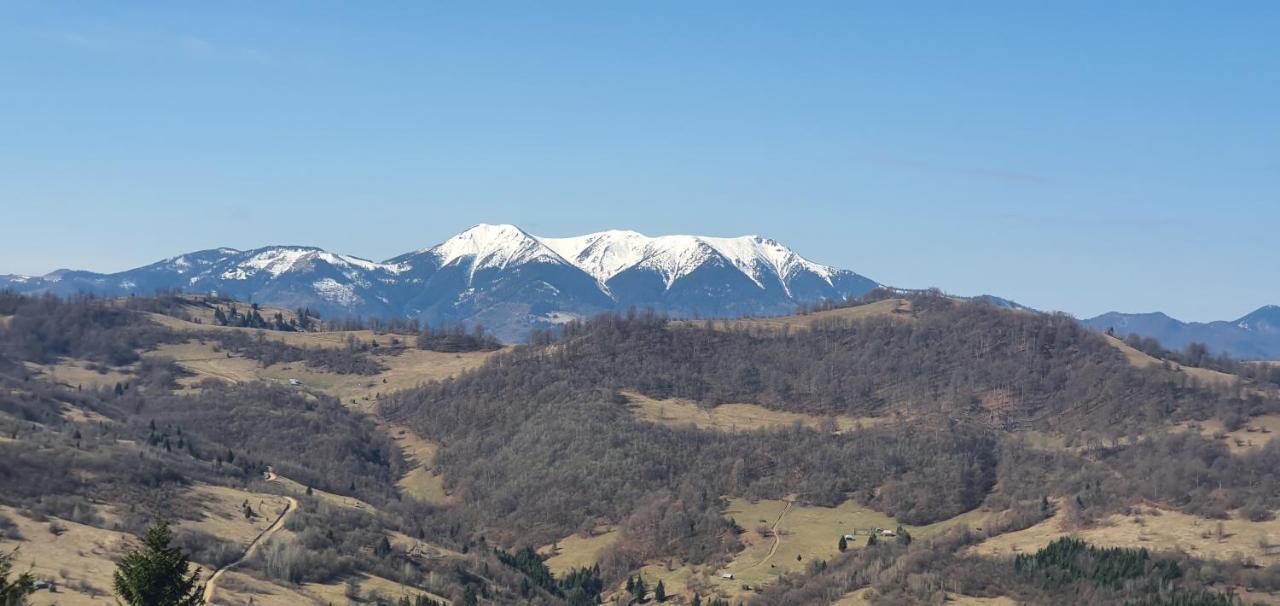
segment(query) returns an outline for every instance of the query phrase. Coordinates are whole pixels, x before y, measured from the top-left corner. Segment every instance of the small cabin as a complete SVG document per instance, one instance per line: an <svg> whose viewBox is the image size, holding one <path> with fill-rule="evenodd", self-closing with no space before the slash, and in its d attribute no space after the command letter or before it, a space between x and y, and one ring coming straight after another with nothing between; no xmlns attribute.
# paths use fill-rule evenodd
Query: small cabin
<svg viewBox="0 0 1280 606"><path fill-rule="evenodd" d="M885 530L883 529L879 531L879 535L883 537L897 537L896 532L892 530Z"/></svg>
<svg viewBox="0 0 1280 606"><path fill-rule="evenodd" d="M292 378L288 380L288 384L291 386L300 386L302 385L301 381L295 378Z"/></svg>
<svg viewBox="0 0 1280 606"><path fill-rule="evenodd" d="M846 541L850 541L855 540L855 536L851 534L847 534L843 535L843 537Z"/></svg>
<svg viewBox="0 0 1280 606"><path fill-rule="evenodd" d="M730 580L734 579L734 575L730 572L726 572L721 575L723 579Z"/></svg>

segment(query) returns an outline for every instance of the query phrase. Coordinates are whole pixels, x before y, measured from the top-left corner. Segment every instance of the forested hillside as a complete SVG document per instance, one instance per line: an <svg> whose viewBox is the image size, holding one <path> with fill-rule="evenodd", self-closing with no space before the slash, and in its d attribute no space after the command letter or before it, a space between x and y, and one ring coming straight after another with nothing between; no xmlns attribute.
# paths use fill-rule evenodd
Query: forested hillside
<svg viewBox="0 0 1280 606"><path fill-rule="evenodd" d="M1276 410L1277 401L1261 392L1204 385L1171 367L1136 368L1102 337L1065 316L1029 313L923 294L912 299L912 314L813 323L805 330L757 330L713 322L673 325L653 313L607 316L565 326L559 335L535 334L535 345L513 351L462 377L403 393L384 401L384 411L444 445L439 458L452 489L468 507L468 520L504 542L538 544L602 522L620 523L625 539L600 559L606 579L614 579L665 550L693 563L726 558L736 549L734 535L716 521L724 495L774 499L793 494L803 503L834 505L850 498L910 524L936 523L979 506L1024 511L1021 524L1033 522L1037 505L1050 495L1066 495L1071 518L1082 525L1145 498L1215 517L1248 503L1266 511L1280 506L1275 490L1256 481L1280 452L1269 447L1246 456L1229 456L1221 444L1188 434L1164 434L1170 420L1261 414ZM805 428L726 433L650 424L631 415L623 390L696 400L707 407L735 401L819 416L851 415L869 420L867 428L846 432ZM1030 429L1081 449L1034 449L1018 436Z"/></svg>
<svg viewBox="0 0 1280 606"><path fill-rule="evenodd" d="M1134 365L1116 344L1063 316L1038 314L924 294L855 313L752 322L671 322L653 313L606 315L536 336L531 344L490 354L468 372L396 392L388 384L417 346L423 364L455 364L467 351L496 347L486 334L451 328L391 334L368 330L327 335L155 321L154 313L180 314L163 301L34 298L0 293L0 528L15 545L35 546L38 533L69 538L96 531L126 540L160 517L176 521L178 543L209 570L230 563L273 514L272 494L299 499L279 535L267 542L220 591L237 601L272 590L297 601L328 602L343 584L367 603L391 603L383 591L462 604L623 604L657 600L658 581L668 603L827 604L854 593L877 604L928 603L950 595L1001 596L1031 603L1219 604L1231 585L1280 590L1280 568L1266 534L1280 503L1280 445L1268 439L1275 387L1260 374L1229 383L1202 383L1179 361ZM1181 543L1153 541L1147 551L1051 542L1071 531L1098 531L1154 512L1204 525L1202 552L1163 553ZM686 407L803 419L790 424L694 425L660 416ZM990 555L989 541L1025 533L1046 537L1023 559ZM1225 560L1212 555L1216 544L1251 545L1258 560ZM100 578L67 573L78 595L105 595ZM83 565L74 542L61 551L32 551ZM408 490L411 476L440 487L426 498ZM241 374L205 375L219 361ZM1218 423L1235 438L1195 430ZM407 432L431 449L406 449ZM235 507L233 520L210 514L219 507ZM179 361L157 353L197 352ZM879 293L847 305L873 305ZM377 404L372 414L355 392ZM642 415L635 397L654 407ZM284 379L305 370L306 382Z"/></svg>
<svg viewBox="0 0 1280 606"><path fill-rule="evenodd" d="M106 569L84 545L63 552L40 546L44 536L139 537L154 519L176 522L178 543L208 572L234 560L245 547L230 536L206 529L236 526L235 520L211 522L211 495L244 494L243 525L276 513L260 506L263 494L293 494L302 505L287 521L287 538L269 543L242 567L247 572L218 603L242 603L249 578L271 592L290 591L301 600L300 583L351 585L346 594L376 603L393 603L358 589L369 575L401 587L408 597L445 596L460 602L509 603L516 598L531 603L562 604L563 598L522 584L523 575L501 563L477 534L431 505L401 498L396 483L406 470L403 454L371 420L323 394L264 383L228 383L207 378L191 389L180 389L176 380L188 374L179 364L144 354L155 345L208 337L228 346L291 353L295 361L323 360L332 354L237 337L232 333L179 333L152 322L147 315L105 300L36 298L0 293L0 428L0 541L17 541L21 563L41 568L90 561L97 572ZM67 569L59 580L65 600L102 599L111 589L96 573ZM37 372L74 360L90 365L83 384L47 381ZM427 540L433 551L455 556L409 559L403 540ZM359 350L339 350L346 359L358 361L365 355ZM268 470L289 479L289 485L263 476ZM114 385L97 383L109 375L122 377ZM41 524L40 535L19 529Z"/></svg>

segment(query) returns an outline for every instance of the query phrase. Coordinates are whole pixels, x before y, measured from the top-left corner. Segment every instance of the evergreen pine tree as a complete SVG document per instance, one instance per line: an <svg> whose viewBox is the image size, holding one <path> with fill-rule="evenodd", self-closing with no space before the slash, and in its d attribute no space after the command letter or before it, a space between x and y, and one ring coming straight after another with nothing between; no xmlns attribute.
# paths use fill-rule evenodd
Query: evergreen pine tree
<svg viewBox="0 0 1280 606"><path fill-rule="evenodd" d="M189 571L189 559L180 548L172 545L173 535L166 521L158 520L152 524L143 540L143 549L127 554L120 562L114 575L113 588L118 597L129 606L198 606L204 604L202 596L204 586L199 584L201 570Z"/></svg>
<svg viewBox="0 0 1280 606"><path fill-rule="evenodd" d="M647 593L647 588L642 577L637 577L637 578L631 590L633 596L638 600L642 601Z"/></svg>
<svg viewBox="0 0 1280 606"><path fill-rule="evenodd" d="M662 580L660 579L655 587L654 592L654 597L657 602L665 602L666 598L666 593L664 584Z"/></svg>
<svg viewBox="0 0 1280 606"><path fill-rule="evenodd" d="M842 534L838 542L838 548L841 553L847 551L848 545L847 540Z"/></svg>
<svg viewBox="0 0 1280 606"><path fill-rule="evenodd" d="M12 562L16 555L16 548L13 552L6 554L0 554L0 604L8 605L12 604L16 605L25 604L25 597L35 591L33 577L29 572L18 575L15 579L9 579L9 575L12 569Z"/></svg>

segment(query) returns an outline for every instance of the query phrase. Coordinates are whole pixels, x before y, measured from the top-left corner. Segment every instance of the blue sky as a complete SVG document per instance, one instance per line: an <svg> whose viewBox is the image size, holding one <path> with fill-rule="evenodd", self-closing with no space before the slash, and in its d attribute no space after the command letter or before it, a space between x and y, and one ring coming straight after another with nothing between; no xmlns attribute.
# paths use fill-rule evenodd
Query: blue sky
<svg viewBox="0 0 1280 606"><path fill-rule="evenodd" d="M67 3L41 1L0 4L0 272L42 273L61 267L116 271L203 247L309 244L376 259L431 245L477 222L508 222L551 237L621 227L657 234L768 235L815 259L897 285L1000 294L1037 307L1087 314L1160 309L1193 320L1232 318L1280 298L1280 3L1101 2L1037 3L1018 2L828 3L320 3L307 2Z"/></svg>

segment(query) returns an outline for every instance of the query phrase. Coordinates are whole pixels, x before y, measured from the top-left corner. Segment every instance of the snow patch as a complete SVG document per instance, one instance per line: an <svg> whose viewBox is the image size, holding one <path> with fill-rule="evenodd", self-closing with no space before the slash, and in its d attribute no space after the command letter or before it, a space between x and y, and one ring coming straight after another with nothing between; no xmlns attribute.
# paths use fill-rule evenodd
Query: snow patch
<svg viewBox="0 0 1280 606"><path fill-rule="evenodd" d="M383 264L352 256L332 253L315 248L297 247L274 247L261 250L235 266L223 272L221 277L225 279L244 280L259 273L264 272L274 278L317 260L338 268L348 270L342 273L351 280L361 280L361 271L383 271L393 274L403 273L409 266L402 264Z"/></svg>
<svg viewBox="0 0 1280 606"><path fill-rule="evenodd" d="M580 316L566 312L552 311L541 315L533 316L533 319L539 321L551 324L563 325L573 321L580 320Z"/></svg>
<svg viewBox="0 0 1280 606"><path fill-rule="evenodd" d="M331 278L324 278L314 282L312 285L314 289L321 298L334 303L345 306L353 306L361 301L360 297L355 293L354 288L350 285L344 285Z"/></svg>
<svg viewBox="0 0 1280 606"><path fill-rule="evenodd" d="M267 250L254 255L240 265L241 270L251 276L258 271L264 271L275 277L292 269L298 262L315 255L317 251L312 249L290 248L278 248Z"/></svg>

